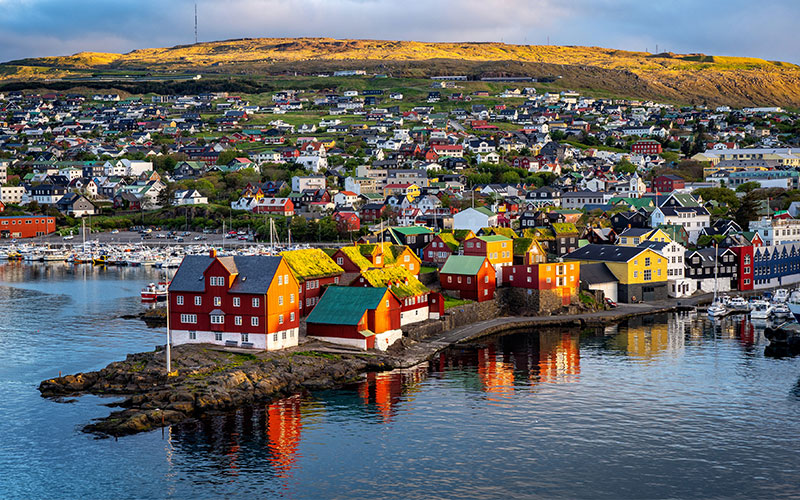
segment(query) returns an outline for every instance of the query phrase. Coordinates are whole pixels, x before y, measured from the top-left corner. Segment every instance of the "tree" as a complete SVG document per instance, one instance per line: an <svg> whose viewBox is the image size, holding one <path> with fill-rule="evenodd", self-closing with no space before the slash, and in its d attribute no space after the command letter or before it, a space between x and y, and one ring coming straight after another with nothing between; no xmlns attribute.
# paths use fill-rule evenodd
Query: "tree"
<svg viewBox="0 0 800 500"><path fill-rule="evenodd" d="M514 171L506 171L501 176L502 183L511 184L518 184L520 181L520 177L518 173Z"/></svg>
<svg viewBox="0 0 800 500"><path fill-rule="evenodd" d="M614 170L615 172L627 174L631 174L636 173L637 167L628 161L629 160L622 159L615 165Z"/></svg>
<svg viewBox="0 0 800 500"><path fill-rule="evenodd" d="M735 192L727 188L721 187L717 188L702 188L694 190L692 194L696 197L702 197L703 200L714 200L723 205L726 205L732 209L736 209L739 205L740 201Z"/></svg>
<svg viewBox="0 0 800 500"><path fill-rule="evenodd" d="M247 155L241 151L233 149L231 150L224 151L219 154L216 164L221 165L226 165L236 158L243 157L247 157Z"/></svg>
<svg viewBox="0 0 800 500"><path fill-rule="evenodd" d="M741 193L749 193L752 191L761 187L760 183L755 181L750 181L752 182L747 182L740 185L736 187L736 192Z"/></svg>
<svg viewBox="0 0 800 500"><path fill-rule="evenodd" d="M749 228L749 222L758 218L757 212L759 208L758 200L753 196L752 192L743 197L739 206L734 215L735 221L744 229Z"/></svg>

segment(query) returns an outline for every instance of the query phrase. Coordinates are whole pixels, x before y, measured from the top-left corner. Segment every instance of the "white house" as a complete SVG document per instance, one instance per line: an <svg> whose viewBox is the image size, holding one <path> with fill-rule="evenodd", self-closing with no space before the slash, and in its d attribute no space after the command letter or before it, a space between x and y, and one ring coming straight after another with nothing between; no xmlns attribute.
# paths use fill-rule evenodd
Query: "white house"
<svg viewBox="0 0 800 500"><path fill-rule="evenodd" d="M772 219L763 217L759 220L749 222L749 230L757 232L763 241L765 246L775 246L790 243L800 242L800 220L796 219Z"/></svg>
<svg viewBox="0 0 800 500"><path fill-rule="evenodd" d="M358 202L359 196L357 193L350 191L341 191L333 196L333 201L337 207L347 206L352 207L354 203Z"/></svg>
<svg viewBox="0 0 800 500"><path fill-rule="evenodd" d="M315 173L318 173L322 169L327 169L328 165L327 158L319 156L306 155L302 155L295 158L295 163L302 166L302 167Z"/></svg>
<svg viewBox="0 0 800 500"><path fill-rule="evenodd" d="M498 164L500 161L500 156L497 152L493 152L483 153L479 153L476 158L478 164L488 163L491 164Z"/></svg>
<svg viewBox="0 0 800 500"><path fill-rule="evenodd" d="M663 207L656 207L650 216L650 227L655 228L662 224L669 224L680 225L687 231L690 243L696 243L699 236L703 228L710 226L710 213L703 207Z"/></svg>
<svg viewBox="0 0 800 500"><path fill-rule="evenodd" d="M316 176L293 176L291 180L292 191L298 193L307 190L317 190L326 188L326 178L321 175Z"/></svg>
<svg viewBox="0 0 800 500"><path fill-rule="evenodd" d="M208 204L208 200L207 197L203 196L196 190L179 190L174 193L173 201L173 205L193 205Z"/></svg>
<svg viewBox="0 0 800 500"><path fill-rule="evenodd" d="M497 225L497 214L485 207L478 207L476 208L468 208L457 213L453 217L453 229L469 229L476 233L482 228L487 227L492 227Z"/></svg>

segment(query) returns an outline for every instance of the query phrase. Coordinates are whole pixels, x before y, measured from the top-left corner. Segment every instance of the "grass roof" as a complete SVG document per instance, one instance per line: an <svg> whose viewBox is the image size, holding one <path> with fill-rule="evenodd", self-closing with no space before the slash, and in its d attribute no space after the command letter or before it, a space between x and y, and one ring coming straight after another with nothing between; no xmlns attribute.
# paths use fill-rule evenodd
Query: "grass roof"
<svg viewBox="0 0 800 500"><path fill-rule="evenodd" d="M371 261L364 257L361 253L359 247L355 246L346 246L341 248L342 253L343 253L349 258L352 263L362 270L369 269L372 265Z"/></svg>
<svg viewBox="0 0 800 500"><path fill-rule="evenodd" d="M455 236L452 233L442 232L437 235L442 241L444 243L454 252L458 250L459 245L460 245Z"/></svg>
<svg viewBox="0 0 800 500"><path fill-rule="evenodd" d="M320 249L300 249L281 252L287 264L294 275L298 280L302 280L339 275L345 271L334 262L332 258Z"/></svg>
<svg viewBox="0 0 800 500"><path fill-rule="evenodd" d="M480 230L485 234L483 235L497 235L504 236L510 238L517 238L518 234L514 230L510 228L498 227L487 227Z"/></svg>
<svg viewBox="0 0 800 500"><path fill-rule="evenodd" d="M574 234L578 232L578 231L574 223L553 223L551 225L556 235L570 234Z"/></svg>
<svg viewBox="0 0 800 500"><path fill-rule="evenodd" d="M373 287L387 287L393 295L400 299L421 295L428 293L430 290L421 283L416 277L403 267L398 266L390 268L373 269L362 271L361 276Z"/></svg>

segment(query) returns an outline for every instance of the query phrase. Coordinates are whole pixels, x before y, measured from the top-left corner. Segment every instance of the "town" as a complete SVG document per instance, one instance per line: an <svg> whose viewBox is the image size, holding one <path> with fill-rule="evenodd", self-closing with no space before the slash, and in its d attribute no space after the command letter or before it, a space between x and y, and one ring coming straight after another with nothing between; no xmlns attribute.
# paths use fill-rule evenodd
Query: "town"
<svg viewBox="0 0 800 500"><path fill-rule="evenodd" d="M633 99L596 98L571 91L545 91L549 84L530 78L486 78L475 82L458 75L401 80L359 71L342 71L329 75L284 81L288 89L253 96L219 92L179 95L142 95L11 92L0 94L0 238L7 257L43 256L39 247L72 245L53 260L136 266L140 261L94 256L73 238L97 238L104 232L139 229L136 242L118 243L120 254L134 255L153 243L150 228L171 245L184 242L177 230L191 230L241 239L254 245L210 245L199 236L179 249L167 295L172 343L209 343L232 347L274 350L298 345L301 336L361 349L388 349L413 324L441 320L449 308L495 300L504 289L518 290L530 315L548 315L728 292L750 292L800 283L800 115L777 107L735 109L725 106L681 106Z"/></svg>

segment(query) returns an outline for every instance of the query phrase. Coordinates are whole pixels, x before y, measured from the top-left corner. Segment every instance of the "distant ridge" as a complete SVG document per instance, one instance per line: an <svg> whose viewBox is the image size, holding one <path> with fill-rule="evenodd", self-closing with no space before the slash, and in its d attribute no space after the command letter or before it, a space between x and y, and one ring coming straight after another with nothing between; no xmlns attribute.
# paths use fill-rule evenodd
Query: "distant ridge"
<svg viewBox="0 0 800 500"><path fill-rule="evenodd" d="M69 56L28 59L10 62L0 66L0 78L7 80L49 77L73 70L119 70L192 71L208 73L265 75L295 71L311 73L339 69L363 69L401 76L429 77L442 74L562 76L560 84L578 89L596 89L616 94L686 103L728 104L736 106L761 105L800 106L800 67L793 64L753 58L667 53L653 54L595 47L514 45L488 42L451 42L445 43L379 40L343 40L327 38L247 38L161 48L142 49L123 54L84 52Z"/></svg>

